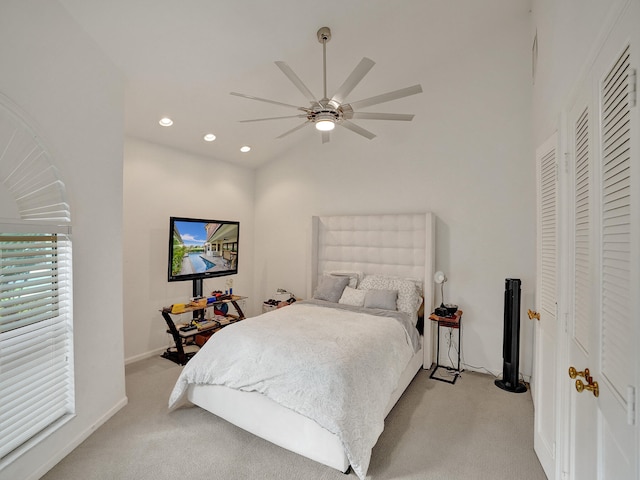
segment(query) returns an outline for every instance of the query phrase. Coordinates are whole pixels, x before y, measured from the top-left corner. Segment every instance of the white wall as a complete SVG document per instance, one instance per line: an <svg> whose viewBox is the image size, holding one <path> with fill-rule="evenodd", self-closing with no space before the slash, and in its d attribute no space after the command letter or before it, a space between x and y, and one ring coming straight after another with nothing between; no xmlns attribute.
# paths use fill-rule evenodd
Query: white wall
<svg viewBox="0 0 640 480"><path fill-rule="evenodd" d="M170 337L166 333L166 325L159 311L164 306L188 301L192 294L192 282L167 282L167 271L170 216L240 221L239 263L237 275L206 280L202 288L205 293L217 289L224 290L227 279L232 278L234 293L249 297L244 313L250 315L255 311L249 302L253 299L254 191L254 171L225 162L193 155L133 138L127 138L125 142L124 195L124 308L125 356L127 363L163 351L170 343Z"/></svg>
<svg viewBox="0 0 640 480"><path fill-rule="evenodd" d="M311 215L420 212L430 210L437 215L436 268L445 271L449 278L445 291L446 301L458 304L463 311L463 358L469 366L483 367L500 374L502 370L503 297L505 278L521 278L523 286L522 312L533 307L535 272L535 170L532 161L531 126L531 47L529 2L497 1L487 4L470 0L440 7L437 21L427 15L428 5L413 3L412 8L426 8L425 13L413 12L405 28L423 28L425 45L414 45L409 56L424 63L420 54L436 47L440 50L420 71L404 76L399 88L415 79L424 85L424 96L399 111L417 113L412 123L399 125L392 122L361 122L379 135L373 140L343 141L354 133L338 128L328 144L321 145L317 132L307 132L307 149L289 154L259 170L256 181L256 221L255 296L268 299L279 286L305 296L307 258ZM531 373L532 329L526 314L522 317L521 372ZM384 105L370 110L386 111Z"/></svg>
<svg viewBox="0 0 640 480"><path fill-rule="evenodd" d="M126 402L124 376L122 321L122 212L123 82L117 70L57 2L28 0L3 0L0 4L0 90L36 122L35 128L42 136L65 183L71 208L73 229L74 335L75 363L76 417L41 443L0 472L0 479L38 478Z"/></svg>

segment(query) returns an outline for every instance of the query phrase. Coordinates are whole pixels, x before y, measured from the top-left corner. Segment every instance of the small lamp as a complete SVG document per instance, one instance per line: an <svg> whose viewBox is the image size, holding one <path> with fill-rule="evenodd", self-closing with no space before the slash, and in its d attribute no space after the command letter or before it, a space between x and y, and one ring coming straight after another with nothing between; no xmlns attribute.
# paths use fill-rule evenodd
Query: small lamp
<svg viewBox="0 0 640 480"><path fill-rule="evenodd" d="M444 317L453 317L458 310L458 306L453 304L444 304L444 285L448 280L446 276L442 271L439 271L434 274L434 282L441 285L441 306L435 309L435 314Z"/></svg>
<svg viewBox="0 0 640 480"><path fill-rule="evenodd" d="M441 308L445 308L444 301L444 285L447 281L447 278L445 274L441 271L437 271L434 275L434 282L441 285Z"/></svg>

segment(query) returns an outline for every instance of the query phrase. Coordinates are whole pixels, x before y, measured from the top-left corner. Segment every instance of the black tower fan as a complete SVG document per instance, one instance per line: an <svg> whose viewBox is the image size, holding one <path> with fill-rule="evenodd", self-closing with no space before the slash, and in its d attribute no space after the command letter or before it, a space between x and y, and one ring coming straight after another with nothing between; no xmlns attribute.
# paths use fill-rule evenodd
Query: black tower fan
<svg viewBox="0 0 640 480"><path fill-rule="evenodd" d="M524 393L527 389L524 384L519 382L519 353L520 331L520 301L521 283L520 279L505 279L504 308L504 325L503 348L503 372L502 379L495 380L495 384L500 388L507 391L515 393Z"/></svg>

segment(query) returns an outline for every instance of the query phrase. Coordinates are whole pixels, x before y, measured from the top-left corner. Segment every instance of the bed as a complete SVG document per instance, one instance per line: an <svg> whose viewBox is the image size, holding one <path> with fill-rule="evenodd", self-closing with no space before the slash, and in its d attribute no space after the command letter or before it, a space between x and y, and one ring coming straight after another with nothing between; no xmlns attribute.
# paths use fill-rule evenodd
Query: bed
<svg viewBox="0 0 640 480"><path fill-rule="evenodd" d="M433 339L430 322L425 325L423 335L417 335L412 309L419 310L409 286L420 293L428 312L433 305L434 217L430 213L394 215L326 216L312 218L309 274L307 300L243 321L216 334L185 367L170 397L170 408L176 408L187 400L252 433L282 447L344 472L352 468L362 480L366 475L372 448L384 427L384 420L420 368L431 368ZM403 299L389 296L393 291L405 293ZM392 301L397 301L399 312L387 305ZM367 304L358 303L364 297ZM311 361L305 355L315 355Z"/></svg>

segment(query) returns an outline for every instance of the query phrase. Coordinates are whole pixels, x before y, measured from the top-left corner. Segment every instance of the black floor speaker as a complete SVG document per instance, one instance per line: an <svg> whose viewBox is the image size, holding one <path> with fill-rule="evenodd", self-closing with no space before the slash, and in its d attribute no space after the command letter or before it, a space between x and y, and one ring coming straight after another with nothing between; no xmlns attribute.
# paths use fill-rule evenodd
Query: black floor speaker
<svg viewBox="0 0 640 480"><path fill-rule="evenodd" d="M495 384L500 388L506 391L514 393L525 393L527 389L525 385L519 381L519 355L520 333L520 303L521 283L520 279L505 279L504 307L504 323L503 346L503 372L502 379L495 380Z"/></svg>

